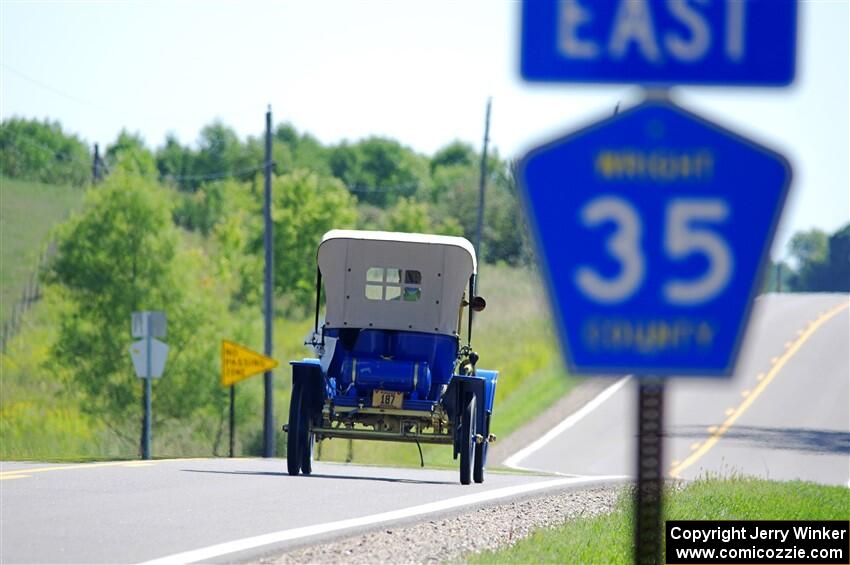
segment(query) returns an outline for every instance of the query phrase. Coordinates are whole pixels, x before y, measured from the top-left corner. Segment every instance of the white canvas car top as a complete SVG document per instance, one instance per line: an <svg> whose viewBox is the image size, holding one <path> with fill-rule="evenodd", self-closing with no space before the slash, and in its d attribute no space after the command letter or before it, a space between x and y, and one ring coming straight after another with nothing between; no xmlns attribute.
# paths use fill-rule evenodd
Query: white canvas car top
<svg viewBox="0 0 850 565"><path fill-rule="evenodd" d="M401 330L456 335L460 304L471 275L476 272L477 264L473 246L466 238L423 234L346 230L332 230L324 235L318 250L318 264L323 277L326 296L325 328L367 328Z"/></svg>

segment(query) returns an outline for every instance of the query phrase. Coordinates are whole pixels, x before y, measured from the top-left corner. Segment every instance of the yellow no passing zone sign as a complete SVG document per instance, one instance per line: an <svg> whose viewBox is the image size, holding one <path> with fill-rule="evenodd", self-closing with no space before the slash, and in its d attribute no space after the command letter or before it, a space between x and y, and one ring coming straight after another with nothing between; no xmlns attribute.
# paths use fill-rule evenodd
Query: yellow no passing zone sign
<svg viewBox="0 0 850 565"><path fill-rule="evenodd" d="M221 349L221 386L230 386L253 375L278 367L278 361L260 354L234 342L222 340Z"/></svg>

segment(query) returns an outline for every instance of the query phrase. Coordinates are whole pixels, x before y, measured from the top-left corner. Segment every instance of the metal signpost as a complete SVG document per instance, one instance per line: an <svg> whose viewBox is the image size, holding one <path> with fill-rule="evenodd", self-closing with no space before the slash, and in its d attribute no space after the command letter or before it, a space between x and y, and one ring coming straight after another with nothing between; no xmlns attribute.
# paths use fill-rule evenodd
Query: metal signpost
<svg viewBox="0 0 850 565"><path fill-rule="evenodd" d="M144 409L141 452L144 460L151 459L151 413L152 379L161 377L163 372L168 352L168 345L154 338L166 336L166 319L164 313L156 311L146 312L133 312L131 320L131 332L133 337L142 337L143 339L133 343L129 348L131 357L137 377L144 379Z"/></svg>
<svg viewBox="0 0 850 565"><path fill-rule="evenodd" d="M221 349L221 385L230 388L229 435L229 456L234 458L235 418L235 386L238 382L256 374L269 371L278 366L278 361L260 354L232 341L222 340Z"/></svg>
<svg viewBox="0 0 850 565"><path fill-rule="evenodd" d="M730 376L790 183L789 162L777 154L672 103L665 88L677 84L783 86L792 83L795 74L796 2L789 0L698 3L627 0L604 2L564 1L523 2L521 70L525 80L552 82L619 82L654 86L640 104L530 151L519 167L524 206L535 241L567 363L574 374L630 373L639 377L635 563L658 563L661 549L664 378L676 375Z"/></svg>
<svg viewBox="0 0 850 565"><path fill-rule="evenodd" d="M264 351L266 356L272 356L274 303L274 286L273 282L274 272L274 265L272 203L272 185L271 181L272 169L272 113L269 105L265 118L264 204L263 210L264 222ZM270 370L264 373L263 457L271 457L275 456L273 401L273 376Z"/></svg>

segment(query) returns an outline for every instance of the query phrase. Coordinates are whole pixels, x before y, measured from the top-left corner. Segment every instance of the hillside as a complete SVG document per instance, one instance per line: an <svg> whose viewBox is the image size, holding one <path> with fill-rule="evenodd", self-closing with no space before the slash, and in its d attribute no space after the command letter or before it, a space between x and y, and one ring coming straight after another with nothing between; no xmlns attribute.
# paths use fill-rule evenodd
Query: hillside
<svg viewBox="0 0 850 565"><path fill-rule="evenodd" d="M6 321L35 268L40 254L46 247L51 229L82 202L84 191L80 188L44 184L0 177L0 322Z"/></svg>

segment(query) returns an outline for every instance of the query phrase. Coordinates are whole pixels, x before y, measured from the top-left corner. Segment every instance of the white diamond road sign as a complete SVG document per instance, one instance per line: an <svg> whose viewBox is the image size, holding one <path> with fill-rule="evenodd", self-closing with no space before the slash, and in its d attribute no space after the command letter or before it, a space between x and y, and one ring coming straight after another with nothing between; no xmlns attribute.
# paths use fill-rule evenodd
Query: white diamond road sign
<svg viewBox="0 0 850 565"><path fill-rule="evenodd" d="M151 370L150 374L152 378L160 378L163 373L169 349L168 345L156 339L151 338L150 342L151 346ZM146 340L142 339L133 343L129 349L136 374L140 378L147 378L147 372Z"/></svg>

